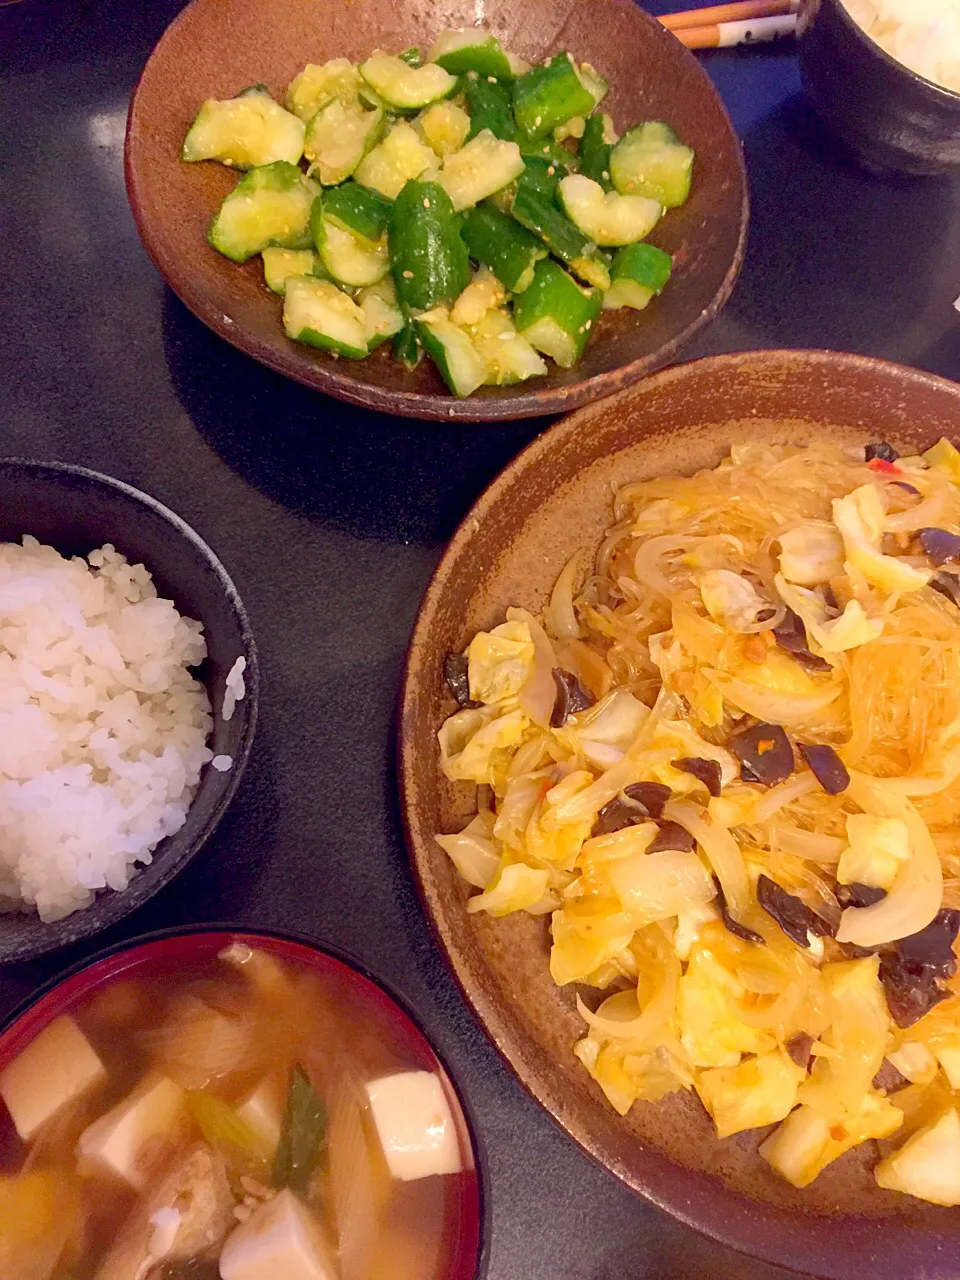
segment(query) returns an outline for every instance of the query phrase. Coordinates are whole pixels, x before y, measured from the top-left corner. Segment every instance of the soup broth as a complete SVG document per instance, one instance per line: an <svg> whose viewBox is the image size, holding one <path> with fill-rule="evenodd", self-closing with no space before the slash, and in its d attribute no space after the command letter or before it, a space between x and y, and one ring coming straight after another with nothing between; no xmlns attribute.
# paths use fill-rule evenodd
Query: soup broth
<svg viewBox="0 0 960 1280"><path fill-rule="evenodd" d="M384 1017L383 996L344 969L351 983L281 958L269 949L233 943L191 963L161 961L118 976L49 1023L0 1074L0 1275L19 1280L222 1280L439 1280L471 1273L459 1270L461 1212L472 1163L462 1119L424 1044L394 1009L396 1026Z"/></svg>

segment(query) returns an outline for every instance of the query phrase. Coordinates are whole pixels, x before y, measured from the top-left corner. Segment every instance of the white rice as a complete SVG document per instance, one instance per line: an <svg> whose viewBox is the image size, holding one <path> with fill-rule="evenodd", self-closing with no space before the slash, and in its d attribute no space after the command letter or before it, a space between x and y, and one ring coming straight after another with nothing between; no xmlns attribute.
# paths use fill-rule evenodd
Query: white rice
<svg viewBox="0 0 960 1280"><path fill-rule="evenodd" d="M845 6L856 22L888 53L913 71L951 90L960 92L960 0L844 0Z"/></svg>
<svg viewBox="0 0 960 1280"><path fill-rule="evenodd" d="M82 558L65 559L54 549L25 536L22 544L0 543L0 910L37 910L43 921L54 921L90 904L99 889L124 890L139 863L147 864L157 843L182 827L203 767L214 755L206 744L213 723L206 690L187 669L204 660L206 647L200 623L181 616L171 601L160 599L145 567L130 564L109 545Z"/></svg>
<svg viewBox="0 0 960 1280"><path fill-rule="evenodd" d="M229 721L233 716L236 704L245 697L245 683L243 674L246 667L246 659L242 656L237 658L226 677L224 697L222 704L221 714L224 721Z"/></svg>

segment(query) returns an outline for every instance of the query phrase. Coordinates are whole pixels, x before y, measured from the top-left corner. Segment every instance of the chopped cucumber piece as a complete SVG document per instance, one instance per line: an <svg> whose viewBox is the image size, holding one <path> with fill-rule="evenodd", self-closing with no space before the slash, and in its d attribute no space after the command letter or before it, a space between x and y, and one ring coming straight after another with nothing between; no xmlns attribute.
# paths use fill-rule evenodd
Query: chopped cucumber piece
<svg viewBox="0 0 960 1280"><path fill-rule="evenodd" d="M492 82L483 77L468 75L464 82L464 96L471 123L470 136L474 136L487 129L497 137L507 140L517 140L518 132L509 89L499 82Z"/></svg>
<svg viewBox="0 0 960 1280"><path fill-rule="evenodd" d="M576 276L590 285L600 290L607 289L611 282L608 261L598 253L576 257L567 264Z"/></svg>
<svg viewBox="0 0 960 1280"><path fill-rule="evenodd" d="M374 241L345 229L325 216L324 197L318 196L314 203L310 218L310 230L321 261L332 279L339 284L351 287L369 286L383 279L389 270L390 262L386 234Z"/></svg>
<svg viewBox="0 0 960 1280"><path fill-rule="evenodd" d="M392 203L371 189L349 181L324 193L323 202L324 216L347 230L354 232L370 240L377 240L387 228Z"/></svg>
<svg viewBox="0 0 960 1280"><path fill-rule="evenodd" d="M345 107L356 103L361 82L361 78L355 66L347 58L336 58L321 65L308 64L290 84L286 96L287 107L304 122L309 122L319 109L336 97Z"/></svg>
<svg viewBox="0 0 960 1280"><path fill-rule="evenodd" d="M416 68L410 66L400 58L380 53L376 53L360 65L360 73L364 80L386 104L400 110L418 110L452 93L457 85L456 78L442 68L432 63Z"/></svg>
<svg viewBox="0 0 960 1280"><path fill-rule="evenodd" d="M543 65L534 67L513 84L513 101L515 117L521 129L532 138L539 138L545 136L574 116L588 116L596 104L592 92L585 87L569 53L561 52L546 61Z"/></svg>
<svg viewBox="0 0 960 1280"><path fill-rule="evenodd" d="M368 353L368 332L367 319L360 307L328 281L309 276L292 277L287 280L283 312L283 322L286 333L291 339L353 359L363 359Z"/></svg>
<svg viewBox="0 0 960 1280"><path fill-rule="evenodd" d="M572 367L582 355L602 306L602 295L599 290L583 288L554 261L548 259L538 263L531 287L515 300L515 322L518 330L535 348L554 359L561 367Z"/></svg>
<svg viewBox="0 0 960 1280"><path fill-rule="evenodd" d="M584 133L579 145L578 153L580 173L597 183L606 191L612 190L612 182L610 176L610 159L612 144L608 139L612 132L612 123L609 116L590 116L586 121ZM610 132L607 128L609 122L611 126Z"/></svg>
<svg viewBox="0 0 960 1280"><path fill-rule="evenodd" d="M181 158L188 162L216 160L235 168L246 169L279 161L295 164L300 160L304 147L304 127L301 121L257 87L243 96L223 101L209 100L203 104L184 141Z"/></svg>
<svg viewBox="0 0 960 1280"><path fill-rule="evenodd" d="M578 75L583 86L592 96L595 108L604 99L609 91L609 82L595 70L591 63L583 63L577 69Z"/></svg>
<svg viewBox="0 0 960 1280"><path fill-rule="evenodd" d="M524 162L516 143L498 139L489 131L483 131L459 151L446 158L438 180L450 197L454 207L458 212L476 204L516 179L524 171Z"/></svg>
<svg viewBox="0 0 960 1280"><path fill-rule="evenodd" d="M569 138L578 140L584 136L586 124L584 117L580 116L574 116L554 130L554 141L559 145Z"/></svg>
<svg viewBox="0 0 960 1280"><path fill-rule="evenodd" d="M403 327L394 339L392 352L395 358L409 370L413 369L421 362L423 351L416 328L415 322L409 318L405 318Z"/></svg>
<svg viewBox="0 0 960 1280"><path fill-rule="evenodd" d="M428 108L419 120L425 143L441 158L453 153L463 146L471 132L471 118L460 106L448 101L441 101Z"/></svg>
<svg viewBox="0 0 960 1280"><path fill-rule="evenodd" d="M538 235L550 251L568 265L577 275L599 288L609 287L610 279L606 264L597 253L595 244L556 207L552 186L542 183L538 168L528 164L524 174L518 182L511 209L512 216L523 226ZM546 182L552 184L556 179L547 175Z"/></svg>
<svg viewBox="0 0 960 1280"><path fill-rule="evenodd" d="M482 266L457 299L450 313L450 317L454 323L467 327L478 324L488 312L497 308L506 302L506 293L496 276L486 268Z"/></svg>
<svg viewBox="0 0 960 1280"><path fill-rule="evenodd" d="M432 358L448 387L459 399L468 396L485 382L487 374L486 362L466 332L450 320L445 308L437 308L420 315L416 321L416 328L425 351Z"/></svg>
<svg viewBox="0 0 960 1280"><path fill-rule="evenodd" d="M558 190L560 203L568 217L597 246L621 246L631 244L644 238L655 227L663 212L662 207L657 201L636 195L620 195L615 192L605 193L601 185L580 173L564 177L560 182Z"/></svg>
<svg viewBox="0 0 960 1280"><path fill-rule="evenodd" d="M528 340L518 333L508 314L500 310L491 310L469 331L475 346L486 362L487 370L486 383L493 385L511 385L533 377L543 376L548 372L546 364Z"/></svg>
<svg viewBox="0 0 960 1280"><path fill-rule="evenodd" d="M666 208L678 207L686 201L691 187L694 152L680 141L669 125L662 122L647 122L630 129L614 148L610 160L610 173L615 189L622 194L636 194L657 200Z"/></svg>
<svg viewBox="0 0 960 1280"><path fill-rule="evenodd" d="M309 227L310 211L317 189L316 185L303 175L297 166L284 161L251 169L223 202L208 231L207 238L213 247L235 262L242 263L265 248L273 246L296 249L309 248L311 243Z"/></svg>
<svg viewBox="0 0 960 1280"><path fill-rule="evenodd" d="M318 262L317 256L313 250L293 250L267 246L262 252L265 282L270 289L281 296L285 294L286 280L292 276L312 275Z"/></svg>
<svg viewBox="0 0 960 1280"><path fill-rule="evenodd" d="M479 28L444 31L437 39L430 51L428 61L439 65L454 75L461 75L473 71L485 77L492 76L498 79L512 80L514 75L510 62L501 47L499 40L491 33Z"/></svg>
<svg viewBox="0 0 960 1280"><path fill-rule="evenodd" d="M364 186L371 188L387 198L395 200L407 182L416 178L427 169L437 165L438 159L434 152L423 143L411 125L402 121L396 124L384 140L365 157L356 170L355 179Z"/></svg>
<svg viewBox="0 0 960 1280"><path fill-rule="evenodd" d="M522 186L526 192L535 190L552 204L556 202L559 183L565 172L552 163L549 157L536 154L525 158L525 170L518 184L518 192Z"/></svg>
<svg viewBox="0 0 960 1280"><path fill-rule="evenodd" d="M575 157L563 146L551 139L532 140L521 134L517 139L522 154L526 162L543 166L548 172L551 167L558 177L570 171L575 166Z"/></svg>
<svg viewBox="0 0 960 1280"><path fill-rule="evenodd" d="M345 106L337 97L318 110L308 124L304 144L304 154L311 163L309 172L325 186L337 186L354 172L382 135L385 125L385 114L380 108L367 112L357 102Z"/></svg>
<svg viewBox="0 0 960 1280"><path fill-rule="evenodd" d="M603 307L608 310L626 307L642 311L655 296L661 293L670 277L672 266L671 256L651 244L637 243L621 248L616 255L611 270L612 284L604 294Z"/></svg>
<svg viewBox="0 0 960 1280"><path fill-rule="evenodd" d="M411 311L423 311L450 304L458 297L470 280L469 254L459 232L459 222L449 197L439 184L413 180L406 184L393 206L389 232L389 244L395 285L401 304Z"/></svg>
<svg viewBox="0 0 960 1280"><path fill-rule="evenodd" d="M366 320L368 332L368 350L373 350L402 331L405 323L403 314L398 304L394 284L389 274L379 283L361 290L357 296L356 301Z"/></svg>
<svg viewBox="0 0 960 1280"><path fill-rule="evenodd" d="M486 202L466 214L461 230L461 234L471 256L479 262L489 266L505 287L513 293L523 292L532 283L536 262L547 256L548 250L540 239L512 218Z"/></svg>

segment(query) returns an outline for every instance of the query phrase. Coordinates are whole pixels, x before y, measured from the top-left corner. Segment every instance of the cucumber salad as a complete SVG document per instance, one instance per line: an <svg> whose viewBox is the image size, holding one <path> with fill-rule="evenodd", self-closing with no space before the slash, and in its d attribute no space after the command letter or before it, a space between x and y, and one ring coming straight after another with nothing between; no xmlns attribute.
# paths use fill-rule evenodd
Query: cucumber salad
<svg viewBox="0 0 960 1280"><path fill-rule="evenodd" d="M610 116L599 111L609 85L595 69L562 51L533 67L502 48L496 36L476 28L441 33L424 60L414 47L395 55L377 51L358 65L344 58L306 66L288 87L283 106L259 83L231 98L204 102L182 145L184 162L215 161L246 172L223 202L207 232L211 246L237 264L261 255L266 285L283 299L283 324L289 338L349 359L362 359L389 340L396 358L412 369L426 352L455 396L466 397L485 384L504 385L547 374L546 356L567 369L580 360L602 310L643 310L670 280L671 257L645 240L666 212L688 199L694 154L661 120L636 123L619 138Z"/></svg>

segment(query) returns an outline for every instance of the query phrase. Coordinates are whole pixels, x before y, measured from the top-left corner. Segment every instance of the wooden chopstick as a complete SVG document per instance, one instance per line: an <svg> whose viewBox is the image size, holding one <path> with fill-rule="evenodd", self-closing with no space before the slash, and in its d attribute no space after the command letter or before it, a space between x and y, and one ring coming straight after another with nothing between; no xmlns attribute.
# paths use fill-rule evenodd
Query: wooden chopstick
<svg viewBox="0 0 960 1280"><path fill-rule="evenodd" d="M683 28L672 33L688 49L724 48L767 42L795 34L797 26L797 14L790 13L747 20L731 21L701 26Z"/></svg>
<svg viewBox="0 0 960 1280"><path fill-rule="evenodd" d="M745 21L799 12L800 0L737 0L733 2L666 15L659 19L662 25L673 31L717 25L728 22Z"/></svg>

